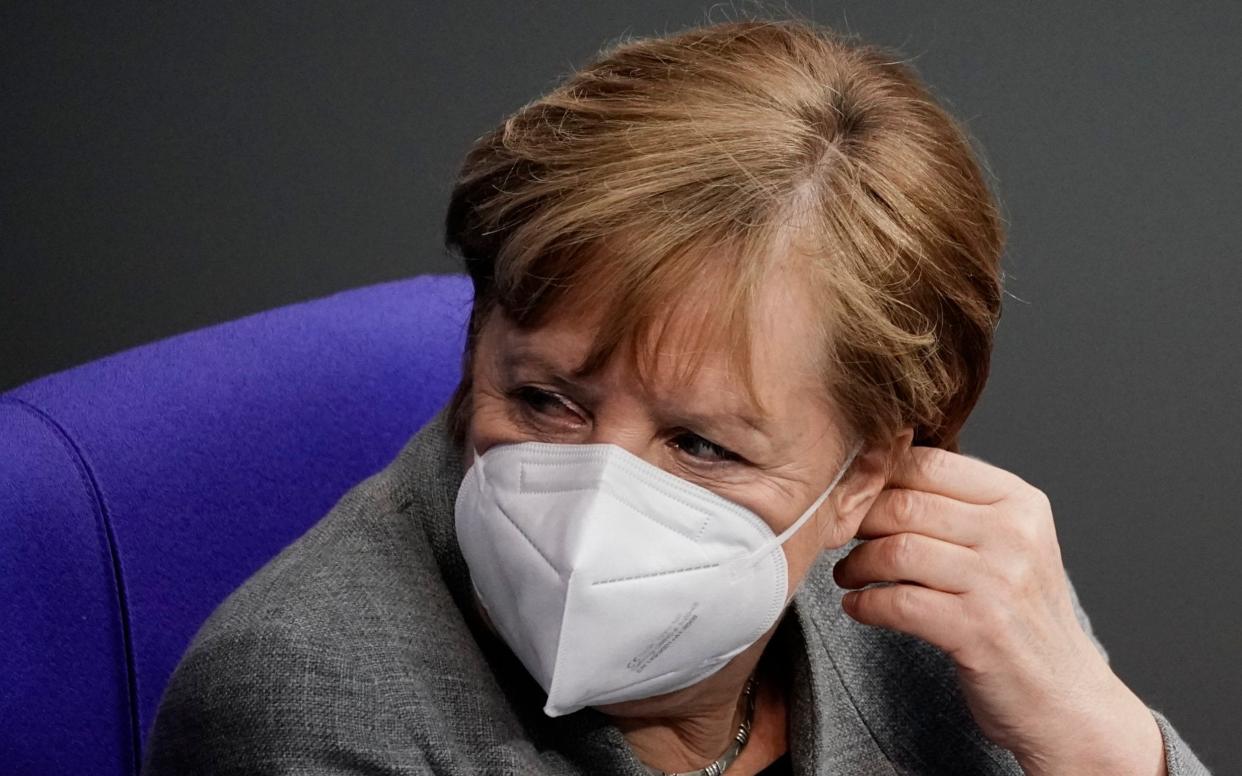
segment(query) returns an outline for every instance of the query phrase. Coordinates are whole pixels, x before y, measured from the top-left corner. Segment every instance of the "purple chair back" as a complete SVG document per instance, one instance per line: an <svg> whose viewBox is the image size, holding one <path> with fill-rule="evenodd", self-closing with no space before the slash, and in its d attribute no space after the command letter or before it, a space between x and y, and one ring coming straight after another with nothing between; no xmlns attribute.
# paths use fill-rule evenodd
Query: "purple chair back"
<svg viewBox="0 0 1242 776"><path fill-rule="evenodd" d="M135 774L163 687L200 624L233 589L327 512L344 492L391 460L403 443L445 403L457 381L472 289L464 276L423 276L351 290L169 338L39 379L0 396L0 772L20 774Z"/></svg>

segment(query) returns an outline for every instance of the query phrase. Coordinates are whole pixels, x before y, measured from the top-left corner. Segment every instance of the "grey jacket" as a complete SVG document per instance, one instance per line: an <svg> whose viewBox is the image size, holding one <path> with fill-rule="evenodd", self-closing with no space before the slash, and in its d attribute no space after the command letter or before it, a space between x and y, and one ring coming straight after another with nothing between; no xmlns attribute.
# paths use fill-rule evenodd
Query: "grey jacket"
<svg viewBox="0 0 1242 776"><path fill-rule="evenodd" d="M543 693L509 651L482 626L471 603L468 573L453 532L453 503L463 472L461 457L447 436L443 412L407 443L389 466L350 489L323 519L236 590L202 626L165 691L145 754L144 776L208 774L646 774L616 727L590 708L555 720L542 714ZM793 668L790 747L797 774L1021 774L1013 755L983 737L961 698L952 662L942 651L915 637L859 624L843 613L831 568L857 541L822 556L780 626ZM1209 773L1161 713L1152 710L1165 739L1169 776Z"/></svg>

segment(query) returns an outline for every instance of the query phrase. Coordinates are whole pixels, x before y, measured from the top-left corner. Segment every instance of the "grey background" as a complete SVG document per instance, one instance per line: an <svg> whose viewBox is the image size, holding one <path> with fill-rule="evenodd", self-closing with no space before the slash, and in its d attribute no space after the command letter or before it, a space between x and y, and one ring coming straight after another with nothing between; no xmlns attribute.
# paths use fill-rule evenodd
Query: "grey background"
<svg viewBox="0 0 1242 776"><path fill-rule="evenodd" d="M1050 494L1067 567L1120 676L1148 703L1165 712L1209 766L1226 773L1238 757L1242 595L1235 554L1242 545L1242 485L1240 311L1239 127L1242 123L1242 6L1234 2L1034 3L875 2L790 3L792 9L904 51L982 145L1010 225L1006 301L991 383L966 435L964 450L1013 471ZM440 246L440 224L452 174L471 140L619 34L660 34L710 17L706 2L552 2L161 4L5 4L0 21L0 389L143 342L293 301L420 272L455 271ZM712 21L739 15L723 4L709 11Z"/></svg>

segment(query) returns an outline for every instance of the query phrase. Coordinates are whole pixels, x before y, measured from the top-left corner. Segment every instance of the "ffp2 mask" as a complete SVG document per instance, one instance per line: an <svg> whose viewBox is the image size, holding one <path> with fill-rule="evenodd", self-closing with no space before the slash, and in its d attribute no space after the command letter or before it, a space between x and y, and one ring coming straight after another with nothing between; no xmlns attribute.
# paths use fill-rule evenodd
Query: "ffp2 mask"
<svg viewBox="0 0 1242 776"><path fill-rule="evenodd" d="M779 536L754 512L647 462L616 445L527 442L494 446L472 463L461 484L455 506L456 533L479 598L500 635L548 694L544 712L555 717L583 708L654 696L686 687L713 674L775 624L788 598L788 571L782 544L808 521L839 482L862 445L855 446L832 481L810 507Z"/></svg>

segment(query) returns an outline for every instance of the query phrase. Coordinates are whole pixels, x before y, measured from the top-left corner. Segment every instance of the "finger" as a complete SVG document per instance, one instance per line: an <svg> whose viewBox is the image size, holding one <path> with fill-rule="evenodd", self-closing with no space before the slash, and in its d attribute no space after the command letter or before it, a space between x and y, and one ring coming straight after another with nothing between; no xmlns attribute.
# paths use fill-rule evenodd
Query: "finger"
<svg viewBox="0 0 1242 776"><path fill-rule="evenodd" d="M959 593L976 588L979 569L979 556L974 550L952 543L914 533L902 533L862 543L834 565L833 572L834 579L841 588L857 588L877 582L909 582L950 593Z"/></svg>
<svg viewBox="0 0 1242 776"><path fill-rule="evenodd" d="M953 594L909 584L897 584L850 592L845 595L842 602L845 612L854 619L862 623L902 632L924 639L951 654L958 652L971 637L970 625L961 598Z"/></svg>
<svg viewBox="0 0 1242 776"><path fill-rule="evenodd" d="M976 458L932 447L919 446L911 448L900 457L887 485L935 493L967 502L988 505L1001 500L1026 484L1022 479L1007 471Z"/></svg>
<svg viewBox="0 0 1242 776"><path fill-rule="evenodd" d="M934 493L903 488L885 488L874 500L867 514L860 523L856 534L859 539L872 539L904 532L912 532L969 547L979 546L995 526L987 507Z"/></svg>

